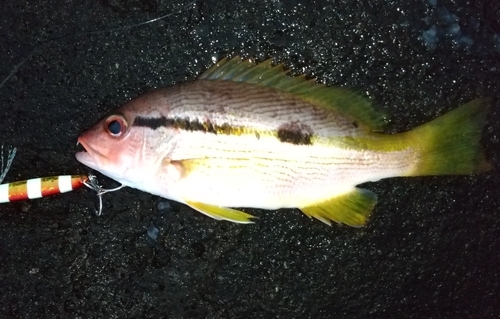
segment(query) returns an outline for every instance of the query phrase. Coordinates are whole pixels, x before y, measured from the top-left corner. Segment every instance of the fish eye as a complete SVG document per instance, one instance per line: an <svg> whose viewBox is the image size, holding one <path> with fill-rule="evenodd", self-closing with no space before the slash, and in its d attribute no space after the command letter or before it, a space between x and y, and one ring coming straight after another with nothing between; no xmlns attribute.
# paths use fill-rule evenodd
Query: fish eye
<svg viewBox="0 0 500 319"><path fill-rule="evenodd" d="M124 117L120 115L110 115L106 120L104 124L104 128L108 135L112 136L113 137L118 137L123 135L127 130L127 123Z"/></svg>

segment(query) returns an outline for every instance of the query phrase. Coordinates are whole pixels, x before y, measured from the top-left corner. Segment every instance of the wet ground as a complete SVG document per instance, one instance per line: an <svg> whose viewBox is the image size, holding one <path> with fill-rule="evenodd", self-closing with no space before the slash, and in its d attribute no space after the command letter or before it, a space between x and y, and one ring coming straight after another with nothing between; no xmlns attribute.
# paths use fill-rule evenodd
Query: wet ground
<svg viewBox="0 0 500 319"><path fill-rule="evenodd" d="M498 175L500 140L500 104L494 100L482 142L496 169L482 175L390 179L364 186L379 194L379 202L366 228L358 229L335 225L331 227L307 218L297 210L268 211L248 210L260 220L251 226L214 221L184 206L128 188L104 196L104 216L95 217L96 195L87 188L52 198L0 205L0 316L6 318L493 318L499 317L500 266L500 179ZM409 129L476 97L500 97L500 6L497 1L418 1L404 6L394 1L196 1L112 0L70 2L46 1L37 3L8 0L2 3L0 13L0 79L16 71L0 88L0 144L19 148L5 182L58 174L86 174L90 171L74 159L77 136L115 107L147 90L192 80L215 61L227 55L275 59L288 65L296 74L305 72L325 83L349 86L368 96L390 116L389 131ZM165 15L170 16L146 25L122 28ZM99 175L100 181L109 188L117 184ZM112 29L119 31L86 33Z"/></svg>

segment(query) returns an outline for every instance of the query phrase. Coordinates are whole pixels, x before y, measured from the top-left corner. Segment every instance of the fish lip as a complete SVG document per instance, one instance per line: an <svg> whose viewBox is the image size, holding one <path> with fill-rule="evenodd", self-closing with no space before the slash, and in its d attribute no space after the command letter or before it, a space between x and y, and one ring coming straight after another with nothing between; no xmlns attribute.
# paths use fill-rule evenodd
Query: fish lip
<svg viewBox="0 0 500 319"><path fill-rule="evenodd" d="M77 146L80 145L82 146L84 150L79 152L76 153L86 153L95 152L85 141L85 140L80 137L79 137L77 141Z"/></svg>
<svg viewBox="0 0 500 319"><path fill-rule="evenodd" d="M91 168L96 169L98 165L97 161L97 158L102 157L102 154L101 154L90 146L85 140L80 137L78 140L77 145L80 144L84 149L85 150L75 153L75 155L76 159L81 163Z"/></svg>

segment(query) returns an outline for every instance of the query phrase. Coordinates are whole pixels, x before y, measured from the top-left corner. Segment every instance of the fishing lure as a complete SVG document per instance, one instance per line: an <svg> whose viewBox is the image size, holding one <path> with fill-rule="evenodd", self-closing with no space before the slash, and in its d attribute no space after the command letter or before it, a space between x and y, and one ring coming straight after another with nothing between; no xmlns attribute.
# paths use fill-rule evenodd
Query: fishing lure
<svg viewBox="0 0 500 319"><path fill-rule="evenodd" d="M89 181L89 177L85 175L59 175L61 176L56 176L37 178L10 183L2 184L0 186L0 203L39 198L54 195L71 191L79 188Z"/></svg>
<svg viewBox="0 0 500 319"><path fill-rule="evenodd" d="M99 207L96 211L96 216L101 216L103 207L102 200L102 195L106 193L115 191L123 187L122 185L112 189L106 189L98 184L96 176L92 174L87 175L63 175L30 179L11 183L1 184L0 187L0 203L4 203L9 202L33 199L50 196L71 191L80 188L81 186L85 186L96 192L99 199Z"/></svg>
<svg viewBox="0 0 500 319"><path fill-rule="evenodd" d="M86 182L89 181L89 177L85 175L59 175L61 176L56 176L37 178L5 184L0 184L0 203L40 198L71 191L85 185ZM2 182L10 168L13 160L16 154L17 148L8 149L7 160L4 160L4 146L2 145L0 149L1 164L0 175L0 183Z"/></svg>

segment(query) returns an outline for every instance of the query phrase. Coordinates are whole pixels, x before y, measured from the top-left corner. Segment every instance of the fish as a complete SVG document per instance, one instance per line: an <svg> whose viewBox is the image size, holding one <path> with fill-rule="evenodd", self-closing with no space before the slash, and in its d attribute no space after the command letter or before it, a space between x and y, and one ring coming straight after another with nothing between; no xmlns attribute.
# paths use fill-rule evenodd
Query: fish
<svg viewBox="0 0 500 319"><path fill-rule="evenodd" d="M394 134L384 133L386 116L375 109L369 99L347 88L320 84L304 75L292 76L284 64L274 64L271 59L259 63L237 56L219 61L193 81L155 90L141 95L118 108L78 137L78 142L85 150L76 153L76 159L81 163L124 185L182 203L212 218L239 223L252 223L255 217L237 208L253 208L269 210L297 208L310 218L315 218L329 225L334 222L355 227L364 226L377 201L376 193L356 185L392 177L411 176L472 174L487 171L492 166L485 158L480 140L490 102L487 98L476 99L412 130Z"/></svg>
<svg viewBox="0 0 500 319"><path fill-rule="evenodd" d="M0 185L0 203L40 198L54 195L71 191L79 188L87 183L89 179L86 175L60 175L56 176L53 176L37 178L9 183L3 184Z"/></svg>

